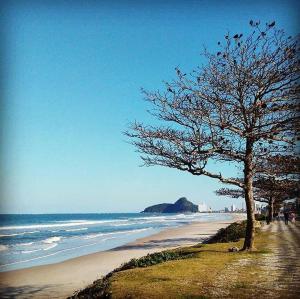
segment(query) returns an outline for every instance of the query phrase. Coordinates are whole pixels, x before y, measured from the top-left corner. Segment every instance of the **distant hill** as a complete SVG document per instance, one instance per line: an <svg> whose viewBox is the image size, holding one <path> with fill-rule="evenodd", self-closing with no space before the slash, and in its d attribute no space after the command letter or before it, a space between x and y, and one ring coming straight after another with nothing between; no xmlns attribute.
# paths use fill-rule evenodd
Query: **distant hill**
<svg viewBox="0 0 300 299"><path fill-rule="evenodd" d="M184 197L178 199L174 204L164 203L151 206L146 208L143 212L144 213L177 213L194 212L198 212L198 206L189 201Z"/></svg>

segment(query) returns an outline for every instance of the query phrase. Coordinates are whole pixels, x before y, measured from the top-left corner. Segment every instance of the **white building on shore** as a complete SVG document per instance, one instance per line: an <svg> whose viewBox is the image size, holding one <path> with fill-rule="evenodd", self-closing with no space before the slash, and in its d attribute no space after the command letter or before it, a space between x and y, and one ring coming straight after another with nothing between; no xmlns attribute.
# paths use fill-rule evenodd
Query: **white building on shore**
<svg viewBox="0 0 300 299"><path fill-rule="evenodd" d="M200 203L198 206L198 212L208 212L208 208L206 204L204 203Z"/></svg>

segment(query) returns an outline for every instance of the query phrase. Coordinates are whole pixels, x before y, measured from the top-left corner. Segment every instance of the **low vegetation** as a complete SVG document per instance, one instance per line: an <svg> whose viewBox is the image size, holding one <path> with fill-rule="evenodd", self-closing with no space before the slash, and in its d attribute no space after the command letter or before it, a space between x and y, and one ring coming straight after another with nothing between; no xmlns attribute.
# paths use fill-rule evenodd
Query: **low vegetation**
<svg viewBox="0 0 300 299"><path fill-rule="evenodd" d="M246 225L246 221L242 221L244 222L236 222L231 224L227 227L226 228L222 228L218 231L216 235L215 235L207 241L205 242L209 244L216 243L236 242L245 237Z"/></svg>
<svg viewBox="0 0 300 299"><path fill-rule="evenodd" d="M221 228L217 233L216 235L215 235L207 241L204 243L210 244L215 243L219 243L236 242L245 237L246 231L246 221L247 220L239 222L235 222L231 224L225 228ZM258 231L261 225L259 221L255 221L255 227L256 231Z"/></svg>
<svg viewBox="0 0 300 299"><path fill-rule="evenodd" d="M114 272L117 272L130 269L141 267L146 267L154 265L171 260L175 260L184 259L188 258L193 257L193 253L190 253L183 250L171 250L173 251L167 250L169 251L164 251L146 255L146 256L136 259L135 258L131 259L128 263L123 264L121 267L117 268Z"/></svg>

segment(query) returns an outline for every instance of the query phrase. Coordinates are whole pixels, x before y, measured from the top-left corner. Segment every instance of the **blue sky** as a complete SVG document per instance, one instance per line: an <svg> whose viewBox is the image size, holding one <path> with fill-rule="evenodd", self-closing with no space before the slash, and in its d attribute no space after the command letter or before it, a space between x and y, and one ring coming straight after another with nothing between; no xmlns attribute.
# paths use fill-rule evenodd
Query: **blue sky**
<svg viewBox="0 0 300 299"><path fill-rule="evenodd" d="M264 22L275 20L277 24L291 34L297 33L297 1L187 1L7 1L7 5L3 6L4 56L5 65L3 124L4 133L3 172L2 212L19 213L94 212L133 212L142 210L145 206L162 202L172 202L184 195L196 204L203 201L214 208L221 208L232 203L241 206L242 201L219 198L213 192L221 185L214 180L160 167L139 167L142 161L122 133L133 119L141 120L149 123L153 121L146 113L147 106L140 92L141 87L151 90L162 88L162 80L168 80L174 77L174 67L179 66L187 72L204 62L199 55L205 45L212 50L228 30L232 32L247 32L250 18ZM234 175L234 169L222 166L228 175Z"/></svg>

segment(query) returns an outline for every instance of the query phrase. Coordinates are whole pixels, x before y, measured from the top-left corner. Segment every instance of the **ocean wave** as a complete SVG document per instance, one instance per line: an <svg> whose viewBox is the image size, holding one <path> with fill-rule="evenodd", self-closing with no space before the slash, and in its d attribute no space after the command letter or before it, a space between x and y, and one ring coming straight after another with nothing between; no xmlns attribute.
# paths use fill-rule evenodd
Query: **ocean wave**
<svg viewBox="0 0 300 299"><path fill-rule="evenodd" d="M109 220L81 221L81 220L74 222L73 220L71 221L60 223L42 224L27 225L19 226L4 226L0 227L0 230L15 230L20 229L39 228L37 229L43 228L62 227L71 227L75 226L88 225L103 224L115 222L122 222L127 221L128 223L128 220L117 219L115 220Z"/></svg>
<svg viewBox="0 0 300 299"><path fill-rule="evenodd" d="M29 250L24 250L20 252L26 254L35 252L43 250L47 251L57 246L59 241L61 240L61 237L52 237L45 240L36 242L32 242L17 244L17 246L29 246L33 244L35 244L35 249ZM43 248L36 248L36 246L42 247Z"/></svg>
<svg viewBox="0 0 300 299"><path fill-rule="evenodd" d="M37 257L29 259L18 261L10 263L0 265L0 268L3 268L4 267L13 265L27 262L32 262L30 261L42 259L47 257L52 256L64 251L65 251L69 250L67 249L59 251L46 255Z"/></svg>
<svg viewBox="0 0 300 299"><path fill-rule="evenodd" d="M79 228L75 229L69 229L65 230L66 232L70 232L79 231L86 230L89 228Z"/></svg>
<svg viewBox="0 0 300 299"><path fill-rule="evenodd" d="M59 244L56 243L51 244L49 247L42 249L46 251L54 248Z"/></svg>
<svg viewBox="0 0 300 299"><path fill-rule="evenodd" d="M16 245L25 246L29 246L33 244L33 242L25 242L27 243L22 243Z"/></svg>
<svg viewBox="0 0 300 299"><path fill-rule="evenodd" d="M51 237L43 241L43 243L49 244L53 244L52 243L60 241L62 237L60 237L54 236L56 237Z"/></svg>
<svg viewBox="0 0 300 299"><path fill-rule="evenodd" d="M21 251L21 253L26 254L32 253L35 252L43 250L40 248L41 249L27 250Z"/></svg>
<svg viewBox="0 0 300 299"><path fill-rule="evenodd" d="M137 224L137 222L132 222L128 223L121 223L117 224L119 223L113 224L110 225L116 227L123 226L128 226Z"/></svg>
<svg viewBox="0 0 300 299"><path fill-rule="evenodd" d="M84 237L84 239L91 239L103 236L111 235L122 234L130 234L139 232L151 229L153 228L151 227L147 228L144 228L131 230L123 231L119 231L107 233L101 233L91 234L87 236Z"/></svg>
<svg viewBox="0 0 300 299"><path fill-rule="evenodd" d="M25 232L10 234L4 234L0 235L0 237L9 237L22 235L29 234L39 233L41 231L28 231L30 232Z"/></svg>
<svg viewBox="0 0 300 299"><path fill-rule="evenodd" d="M110 237L108 238L101 239L101 242L104 242L108 240L115 239L118 237ZM100 243L100 242L97 242L97 244Z"/></svg>
<svg viewBox="0 0 300 299"><path fill-rule="evenodd" d="M100 233L96 234L92 234L85 237L83 238L86 239L86 240L95 238L106 235L112 234L113 233L109 233L105 234L103 233Z"/></svg>
<svg viewBox="0 0 300 299"><path fill-rule="evenodd" d="M140 217L132 218L132 220L142 220L157 219L159 220L166 219L168 218L168 216L149 216L147 217Z"/></svg>
<svg viewBox="0 0 300 299"><path fill-rule="evenodd" d="M115 238L116 237L112 237L110 238L103 239L100 241L96 242L87 244L74 247L60 250L57 251L49 254L24 260L14 262L0 265L0 269L1 268L13 265L29 262L45 258L56 255L60 253L74 250L85 247L87 247L95 245L101 243L106 240Z"/></svg>
<svg viewBox="0 0 300 299"><path fill-rule="evenodd" d="M90 220L58 220L53 222L58 223L68 223L81 222L85 222Z"/></svg>

